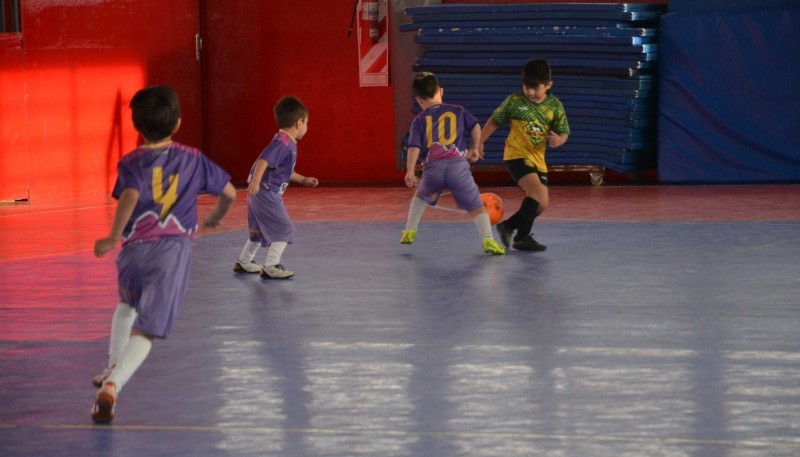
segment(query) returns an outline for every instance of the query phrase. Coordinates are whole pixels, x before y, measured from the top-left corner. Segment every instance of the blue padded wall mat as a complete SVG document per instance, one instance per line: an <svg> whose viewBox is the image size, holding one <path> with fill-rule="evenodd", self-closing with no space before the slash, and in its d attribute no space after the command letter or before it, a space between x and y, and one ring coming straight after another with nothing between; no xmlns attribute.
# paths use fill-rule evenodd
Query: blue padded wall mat
<svg viewBox="0 0 800 457"><path fill-rule="evenodd" d="M669 64L661 67L658 117L659 179L669 183L771 183L800 181L800 34L800 9L738 12L736 13L667 14L661 22L661 55Z"/></svg>
<svg viewBox="0 0 800 457"><path fill-rule="evenodd" d="M488 36L495 35L515 35L576 36L584 36L588 37L603 36L638 37L652 37L656 35L656 31L652 28L630 27L597 27L558 26L538 27L532 26L523 21L499 21L480 20L476 21L462 21L457 28L449 27L435 27L428 24L422 24L425 28L421 30L420 35L484 35Z"/></svg>
<svg viewBox="0 0 800 457"><path fill-rule="evenodd" d="M654 43L656 37L620 36L596 35L533 35L525 34L523 30L518 30L514 33L506 34L494 28L493 33L450 33L440 32L426 34L422 32L414 38L414 42L419 44L440 43L506 43L515 44L526 43L549 44L556 45L561 44L584 45L614 45L635 46Z"/></svg>
<svg viewBox="0 0 800 457"><path fill-rule="evenodd" d="M570 3L540 3L538 4L467 4L461 5L455 4L408 7L404 10L406 14L412 16L428 16L436 14L460 14L465 13L469 14L526 13L536 13L544 15L554 12L587 13L606 13L615 12L619 13L664 11L666 6L659 4L604 3L591 4L587 3L582 4Z"/></svg>
<svg viewBox="0 0 800 457"><path fill-rule="evenodd" d="M492 20L484 22L474 21L474 23L489 26L507 26L507 24L520 24L526 27L562 27L565 21L562 19L533 19L529 18L525 19L524 20L516 17L504 20ZM620 27L619 20L609 19L594 19L572 18L568 21L572 27ZM448 20L439 22L431 21L421 21L417 23L408 23L399 25L400 31L416 31L422 23L428 28L447 28L452 26L452 22ZM657 26L657 20L651 21L641 21L633 23L637 26L642 26L653 27ZM466 22L470 22L467 18Z"/></svg>
<svg viewBox="0 0 800 457"><path fill-rule="evenodd" d="M445 101L463 105L484 123L507 95L521 90L520 70L530 58L546 58L553 68L554 86L552 91L565 105L572 132L570 139L562 148L547 150L547 162L558 165L601 166L620 172L637 172L656 165L655 144L656 70L659 57L658 36L659 17L667 10L665 5L643 4L607 4L554 3L550 4L476 5L441 5L410 7L404 10L413 22L402 25L401 30L417 32L413 41L424 49L412 66L412 71L433 71L445 89ZM486 158L479 164L501 164L507 127L503 127L486 143ZM412 112L419 113L411 99Z"/></svg>
<svg viewBox="0 0 800 457"><path fill-rule="evenodd" d="M531 57L496 58L439 58L421 57L416 60L417 64L421 66L475 69L490 68L513 70L519 70ZM543 53L541 58L546 58L552 66L594 68L601 67L605 68L632 69L652 68L653 63L636 59L624 60L588 58L580 57L546 57Z"/></svg>
<svg viewBox="0 0 800 457"><path fill-rule="evenodd" d="M800 7L800 0L669 0L669 12L674 13L694 13L707 12L744 11L770 9L782 9Z"/></svg>
<svg viewBox="0 0 800 457"><path fill-rule="evenodd" d="M425 43L426 53L435 52L459 52L464 51L487 52L525 52L529 54L533 52L553 52L557 51L567 53L573 52L586 53L585 45L560 44L518 43L505 43L501 44L483 43L471 43L460 42L456 43ZM658 44L629 45L594 45L592 49L594 53L606 54L626 54L652 56L657 57Z"/></svg>

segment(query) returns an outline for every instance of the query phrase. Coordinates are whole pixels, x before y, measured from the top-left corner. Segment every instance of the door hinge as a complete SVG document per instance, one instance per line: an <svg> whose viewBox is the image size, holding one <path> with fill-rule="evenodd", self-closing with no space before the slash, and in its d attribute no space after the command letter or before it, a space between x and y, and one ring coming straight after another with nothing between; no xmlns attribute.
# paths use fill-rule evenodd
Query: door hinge
<svg viewBox="0 0 800 457"><path fill-rule="evenodd" d="M202 39L199 33L198 32L195 36L195 46L196 62L200 62L201 59L202 45L203 44Z"/></svg>

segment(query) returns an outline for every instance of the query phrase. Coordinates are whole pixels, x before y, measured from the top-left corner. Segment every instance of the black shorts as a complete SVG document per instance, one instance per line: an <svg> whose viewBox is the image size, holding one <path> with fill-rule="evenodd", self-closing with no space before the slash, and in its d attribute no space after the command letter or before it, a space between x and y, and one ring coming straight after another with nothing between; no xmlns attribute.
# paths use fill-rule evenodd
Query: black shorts
<svg viewBox="0 0 800 457"><path fill-rule="evenodd" d="M514 179L515 183L518 183L520 179L529 174L533 173L537 174L541 183L546 186L548 185L547 173L539 171L528 159L514 159L510 160L504 161L510 176Z"/></svg>

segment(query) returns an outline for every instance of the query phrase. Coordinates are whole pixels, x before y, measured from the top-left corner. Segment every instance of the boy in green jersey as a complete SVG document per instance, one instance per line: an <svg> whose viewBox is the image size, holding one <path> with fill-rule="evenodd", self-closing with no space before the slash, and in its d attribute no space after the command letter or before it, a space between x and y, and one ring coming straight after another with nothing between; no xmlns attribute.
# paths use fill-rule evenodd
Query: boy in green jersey
<svg viewBox="0 0 800 457"><path fill-rule="evenodd" d="M524 66L522 74L522 91L509 95L495 111L482 129L480 157L484 155L483 147L486 141L500 126L509 124L510 130L505 143L503 160L510 175L525 194L519 210L510 217L496 225L501 240L507 247L512 246L515 250L542 251L547 248L533 239L531 231L534 219L545 210L549 202L547 172L545 157L546 146L553 148L561 147L568 139L570 131L563 104L549 92L553 84L549 62L543 59L532 59Z"/></svg>

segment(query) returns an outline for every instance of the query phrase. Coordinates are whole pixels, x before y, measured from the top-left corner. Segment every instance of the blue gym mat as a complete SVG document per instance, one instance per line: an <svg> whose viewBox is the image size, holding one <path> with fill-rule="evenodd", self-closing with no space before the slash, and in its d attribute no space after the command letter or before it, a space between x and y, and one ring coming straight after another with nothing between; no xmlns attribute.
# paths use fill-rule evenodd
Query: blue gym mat
<svg viewBox="0 0 800 457"><path fill-rule="evenodd" d="M530 58L546 58L553 68L554 85L552 92L565 106L572 131L570 141L560 148L548 151L548 162L554 164L584 166L599 165L620 172L637 172L655 165L656 111L655 73L659 56L658 37L658 19L667 10L665 5L597 4L561 3L557 4L467 5L439 5L412 7L404 9L413 22L402 25L401 30L415 32L414 41L424 49L412 66L412 71L431 71L436 73L447 94L447 102L464 105L483 123L509 94L521 90L520 69ZM480 164L500 164L506 130L501 128L486 144L486 157ZM411 99L412 112L419 112Z"/></svg>

